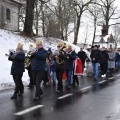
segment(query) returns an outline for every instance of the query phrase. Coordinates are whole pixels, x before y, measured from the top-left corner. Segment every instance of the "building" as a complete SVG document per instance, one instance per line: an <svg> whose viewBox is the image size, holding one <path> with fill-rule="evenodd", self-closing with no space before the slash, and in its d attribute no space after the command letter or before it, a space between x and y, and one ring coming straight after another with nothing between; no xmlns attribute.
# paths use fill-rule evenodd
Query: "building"
<svg viewBox="0 0 120 120"><path fill-rule="evenodd" d="M104 26L101 32L101 35L96 35L95 38L94 45L99 45L101 49L103 47L110 48L115 48L115 41L113 37L112 33L110 34L109 35L107 30L105 30Z"/></svg>
<svg viewBox="0 0 120 120"><path fill-rule="evenodd" d="M98 35L96 35L94 45L99 45L101 49L103 47L110 48L114 48L115 47L115 43L113 37L113 35L111 34L109 34L104 36Z"/></svg>
<svg viewBox="0 0 120 120"><path fill-rule="evenodd" d="M1 28L14 31L18 31L19 29L19 13L21 5L19 2L12 0L0 0L0 28Z"/></svg>

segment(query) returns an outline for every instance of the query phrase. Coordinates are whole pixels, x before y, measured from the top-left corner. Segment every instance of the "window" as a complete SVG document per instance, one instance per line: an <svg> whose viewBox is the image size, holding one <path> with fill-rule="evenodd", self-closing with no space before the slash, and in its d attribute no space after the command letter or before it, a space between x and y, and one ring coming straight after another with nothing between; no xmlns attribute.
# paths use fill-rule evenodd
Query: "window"
<svg viewBox="0 0 120 120"><path fill-rule="evenodd" d="M110 48L112 48L112 44L110 44Z"/></svg>
<svg viewBox="0 0 120 120"><path fill-rule="evenodd" d="M11 20L11 13L10 9L7 8L6 11L6 18L7 20Z"/></svg>

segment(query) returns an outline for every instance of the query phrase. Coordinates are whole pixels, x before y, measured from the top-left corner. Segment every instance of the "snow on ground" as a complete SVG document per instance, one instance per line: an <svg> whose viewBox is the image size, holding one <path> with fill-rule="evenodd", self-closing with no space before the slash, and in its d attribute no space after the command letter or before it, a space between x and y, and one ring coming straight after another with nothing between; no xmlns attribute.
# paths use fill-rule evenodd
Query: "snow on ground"
<svg viewBox="0 0 120 120"><path fill-rule="evenodd" d="M11 74L10 76L10 71L12 62L7 60L9 59L4 55L7 53L8 53L9 49L16 49L17 44L20 40L21 41L24 43L24 49L28 51L29 41L31 41L31 39L22 37L10 31L5 30L1 29L0 30L0 68L1 66L0 71L0 89L13 88L14 86L13 80ZM41 40L43 41L43 45L46 50L50 47L52 50L53 51L57 50L56 49L57 43L59 40L55 38L36 38ZM23 80L24 84L28 84L29 80L29 78L26 70L23 75ZM72 45L74 50L77 52L79 51L79 47L75 46L76 45L70 44ZM66 44L69 44L67 41Z"/></svg>

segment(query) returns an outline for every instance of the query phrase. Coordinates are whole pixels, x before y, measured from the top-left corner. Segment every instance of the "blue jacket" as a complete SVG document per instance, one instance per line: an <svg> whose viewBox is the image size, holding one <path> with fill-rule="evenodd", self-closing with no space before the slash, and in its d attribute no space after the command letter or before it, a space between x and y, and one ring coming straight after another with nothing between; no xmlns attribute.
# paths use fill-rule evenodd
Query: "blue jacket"
<svg viewBox="0 0 120 120"><path fill-rule="evenodd" d="M76 54L75 51L71 51L73 52L67 54L67 58L65 62L65 70L73 70L73 63L76 58Z"/></svg>
<svg viewBox="0 0 120 120"><path fill-rule="evenodd" d="M40 70L45 71L46 64L47 52L44 48L42 48L40 49L31 56L31 69L34 70Z"/></svg>
<svg viewBox="0 0 120 120"><path fill-rule="evenodd" d="M23 52L18 53L15 57L15 58L10 57L8 58L11 62L12 61L11 71L11 75L19 74L23 74L23 73L25 70L24 63L25 57L25 53Z"/></svg>

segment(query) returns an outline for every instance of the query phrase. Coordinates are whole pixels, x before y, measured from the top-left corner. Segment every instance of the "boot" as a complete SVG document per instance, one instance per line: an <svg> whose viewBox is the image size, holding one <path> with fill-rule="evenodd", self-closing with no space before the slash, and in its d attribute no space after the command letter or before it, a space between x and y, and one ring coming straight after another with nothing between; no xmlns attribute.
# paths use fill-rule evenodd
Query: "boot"
<svg viewBox="0 0 120 120"><path fill-rule="evenodd" d="M11 98L12 99L16 99L17 97L18 96L14 94Z"/></svg>

